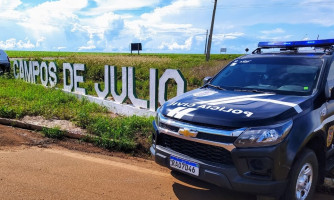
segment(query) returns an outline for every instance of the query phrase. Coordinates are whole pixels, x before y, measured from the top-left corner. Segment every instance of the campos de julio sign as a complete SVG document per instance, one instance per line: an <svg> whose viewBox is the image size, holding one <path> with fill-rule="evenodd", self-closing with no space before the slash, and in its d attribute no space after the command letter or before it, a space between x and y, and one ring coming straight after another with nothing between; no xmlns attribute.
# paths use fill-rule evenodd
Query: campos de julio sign
<svg viewBox="0 0 334 200"><path fill-rule="evenodd" d="M162 105L167 99L167 84L170 79L174 79L177 85L177 95L183 94L186 90L187 84L183 76L179 70L171 69L167 69L158 80L158 69L150 69L150 84L149 89L150 99L148 100L137 98L135 87L135 68L131 67L122 67L122 93L117 93L117 68L113 66L105 65L104 70L104 88L102 91L100 82L94 84L96 94L99 98L104 99L111 95L116 102L121 104L125 102L128 97L133 105L138 108L148 109L154 112L157 108L158 102ZM22 79L28 82L37 84L40 83L45 86L55 87L58 83L59 80L58 75L59 72L58 67L54 62L45 62L18 60L13 61L13 71L16 79ZM82 95L87 95L86 88L79 87L79 83L85 83L85 78L83 75L86 69L85 64L79 64L63 63L63 91L72 92Z"/></svg>

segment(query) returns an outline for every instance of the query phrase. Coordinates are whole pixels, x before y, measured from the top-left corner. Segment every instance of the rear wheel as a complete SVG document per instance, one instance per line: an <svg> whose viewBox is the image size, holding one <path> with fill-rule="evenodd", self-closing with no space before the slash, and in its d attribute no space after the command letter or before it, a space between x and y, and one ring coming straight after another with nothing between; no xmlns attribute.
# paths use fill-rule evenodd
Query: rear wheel
<svg viewBox="0 0 334 200"><path fill-rule="evenodd" d="M284 195L283 199L300 200L311 200L315 190L318 179L318 163L316 155L313 151L309 149L305 149L298 157L293 166L290 173L290 178L286 193Z"/></svg>

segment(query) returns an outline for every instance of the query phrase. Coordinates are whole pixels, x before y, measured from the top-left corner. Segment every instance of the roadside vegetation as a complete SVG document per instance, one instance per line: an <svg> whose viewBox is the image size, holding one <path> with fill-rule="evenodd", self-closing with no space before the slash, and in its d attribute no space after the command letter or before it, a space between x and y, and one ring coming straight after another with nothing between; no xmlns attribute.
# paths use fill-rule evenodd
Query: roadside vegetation
<svg viewBox="0 0 334 200"><path fill-rule="evenodd" d="M23 81L5 77L0 77L0 117L14 119L20 119L27 115L34 116L42 116L47 119L53 119L68 120L73 122L78 126L87 130L91 134L98 137L88 137L84 139L102 147L114 150L119 150L124 152L143 153L148 153L148 149L150 144L150 137L152 133L152 124L153 118L148 118L135 116L127 117L122 116L112 117L106 108L100 106L94 103L91 103L86 100L80 100L72 95L64 93L60 90L50 88L46 88L40 85L29 84ZM55 128L42 130L46 137L62 139L64 133L59 128Z"/></svg>
<svg viewBox="0 0 334 200"><path fill-rule="evenodd" d="M153 129L152 124L153 118L140 117L136 116L127 117L123 116L116 116L105 108L84 99L80 100L73 96L62 92L61 90L52 88L46 88L40 85L29 84L21 80L16 80L9 74L0 77L0 117L15 119L20 119L26 116L42 116L47 119L52 119L67 120L73 122L78 126L87 130L92 136L88 136L83 140L91 142L98 146L113 150L136 153L148 153ZM145 99L149 99L149 68L155 68L159 70L159 78L166 69L179 69L187 80L189 90L202 86L202 79L207 76L212 76L222 69L227 64L233 59L241 55L212 55L210 62L205 62L205 55L179 54L147 54L139 55L99 53L44 52L12 51L6 51L11 59L22 58L26 60L49 61L53 61L58 65L59 69L58 74L60 79L57 88L62 88L62 66L64 62L73 63L82 63L86 65L86 71L84 75L86 80L82 87L86 88L89 95L95 95L94 86L95 82L103 83L104 75L104 65L118 66L118 90L121 91L121 67L126 66L136 67L136 88L138 97ZM58 127L43 130L44 135L48 137L61 139L65 134ZM176 92L175 83L169 82L168 98L175 96Z"/></svg>
<svg viewBox="0 0 334 200"><path fill-rule="evenodd" d="M59 139L63 139L65 135L64 131L62 131L59 127L56 127L52 128L44 128L42 131L44 135L45 136L51 138Z"/></svg>

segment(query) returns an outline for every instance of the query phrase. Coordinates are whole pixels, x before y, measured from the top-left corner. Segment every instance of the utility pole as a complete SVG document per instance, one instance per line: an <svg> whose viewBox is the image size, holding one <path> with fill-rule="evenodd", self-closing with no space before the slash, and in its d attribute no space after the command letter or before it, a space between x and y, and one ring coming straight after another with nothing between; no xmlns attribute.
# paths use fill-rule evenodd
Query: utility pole
<svg viewBox="0 0 334 200"><path fill-rule="evenodd" d="M208 31L207 29L206 34L205 46L204 55L208 54L207 53L207 49L208 35Z"/></svg>
<svg viewBox="0 0 334 200"><path fill-rule="evenodd" d="M206 54L206 61L209 61L210 60L210 56L211 46L212 40L213 30L215 17L217 2L217 0L215 0L214 5L213 13L212 18L210 32L208 43Z"/></svg>

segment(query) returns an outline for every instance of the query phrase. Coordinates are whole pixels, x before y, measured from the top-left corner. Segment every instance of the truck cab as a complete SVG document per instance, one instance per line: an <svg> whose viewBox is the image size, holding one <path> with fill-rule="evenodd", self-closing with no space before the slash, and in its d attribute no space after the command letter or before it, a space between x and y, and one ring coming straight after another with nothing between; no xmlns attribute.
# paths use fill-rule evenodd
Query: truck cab
<svg viewBox="0 0 334 200"><path fill-rule="evenodd" d="M228 189L279 199L311 199L317 185L324 182L325 177L334 177L334 63L334 39L320 40L277 42L260 42L257 49L252 54L242 56L232 61L215 76L205 78L203 86L169 100L158 109L156 118L153 124L155 131L152 137L151 153L158 164Z"/></svg>

